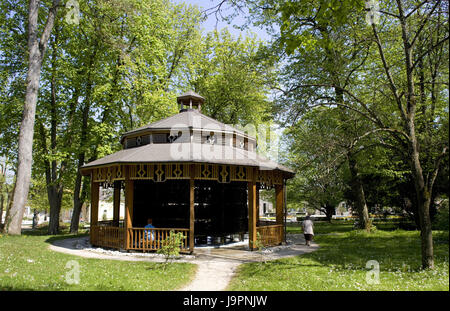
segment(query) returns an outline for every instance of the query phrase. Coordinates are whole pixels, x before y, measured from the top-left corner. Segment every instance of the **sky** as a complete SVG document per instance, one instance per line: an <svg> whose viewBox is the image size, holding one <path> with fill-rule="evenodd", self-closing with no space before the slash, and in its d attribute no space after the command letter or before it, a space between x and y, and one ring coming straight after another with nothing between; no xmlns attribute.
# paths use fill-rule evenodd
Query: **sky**
<svg viewBox="0 0 450 311"><path fill-rule="evenodd" d="M213 31L217 26L217 30L220 30L224 28L228 28L228 29L233 35L237 37L241 34L244 36L246 35L246 31L242 31L233 27L233 25L242 26L245 22L245 17L241 15L234 18L231 24L224 22L220 21L220 15L218 15L219 21L214 14L210 14L207 20L201 25L205 31ZM172 0L176 3L181 3L183 2L187 4L197 5L200 9L202 11L213 8L219 4L222 0ZM250 29L251 32L256 34L257 37L262 40L269 41L270 37L265 30L255 27L251 26ZM229 8L229 6L223 6L222 15L226 16L228 14L232 14L232 9Z"/></svg>

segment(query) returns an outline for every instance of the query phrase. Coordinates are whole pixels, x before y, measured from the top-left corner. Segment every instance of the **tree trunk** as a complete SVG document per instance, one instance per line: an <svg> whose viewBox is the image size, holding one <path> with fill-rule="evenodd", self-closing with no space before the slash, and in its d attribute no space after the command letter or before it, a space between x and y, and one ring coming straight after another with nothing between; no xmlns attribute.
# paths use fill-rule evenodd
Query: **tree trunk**
<svg viewBox="0 0 450 311"><path fill-rule="evenodd" d="M82 205L83 204L79 199L74 197L74 206L71 221L70 229L70 233L76 234L77 232L78 234L80 217Z"/></svg>
<svg viewBox="0 0 450 311"><path fill-rule="evenodd" d="M16 181L11 208L9 210L9 217L6 232L13 235L20 235L22 223L23 215L28 196L31 177L32 153L36 107L39 89L40 72L49 36L53 26L59 0L54 0L48 15L47 21L40 40L38 38L38 17L40 2L39 0L30 0L28 11L28 50L29 54L28 63L28 69L26 81L26 91L23 115L20 127L18 146L18 155Z"/></svg>
<svg viewBox="0 0 450 311"><path fill-rule="evenodd" d="M422 201L419 205L419 212L421 227L421 242L422 264L423 269L434 269L434 253L432 231L432 226L429 211L431 199L427 193L422 193L424 194L420 195Z"/></svg>
<svg viewBox="0 0 450 311"><path fill-rule="evenodd" d="M87 137L88 118L89 114L90 106L90 95L91 83L87 86L89 87L86 100L87 101L83 110L83 116L81 134L80 142L81 140L80 152L78 156L78 167L75 184L74 191L73 204L74 202L74 208L71 221L70 233L76 233L78 232L80 212L86 196L82 195L84 191L81 190L82 184L82 177L80 169L84 164L85 160L85 151L83 145Z"/></svg>
<svg viewBox="0 0 450 311"><path fill-rule="evenodd" d="M326 216L326 220L331 223L332 219L332 216L335 215L335 207L331 205L327 204L326 203L322 211L324 211Z"/></svg>
<svg viewBox="0 0 450 311"><path fill-rule="evenodd" d="M86 79L86 92L84 100L85 104L82 111L82 120L80 140L80 147L78 157L78 169L74 188L73 207L73 215L72 213L70 232L73 233L77 233L79 225L81 208L82 208L85 198L85 194L86 192L83 184L83 190L81 190L82 184L82 178L80 169L85 163L86 151L84 145L87 138L89 115L91 104L92 82L91 72L95 61L97 50L98 42L96 39L92 45L92 53L89 58L88 63L88 71Z"/></svg>
<svg viewBox="0 0 450 311"><path fill-rule="evenodd" d="M0 233L3 227L3 219L2 215L3 217L4 201L4 197L3 193L0 193Z"/></svg>
<svg viewBox="0 0 450 311"><path fill-rule="evenodd" d="M47 190L50 207L50 218L48 230L48 234L55 235L60 232L59 224L62 200L63 191L62 176L65 170L65 160L61 161L59 169L59 178L58 175L58 164L56 159L54 159L50 162L46 159L46 170ZM56 62L57 58L57 49L59 33L58 24L55 27L55 34L53 42L53 52L51 56L52 66L52 72L50 84L51 94L51 106L50 113L51 117L50 140L50 154L56 154L57 150L57 128L58 124L57 109L57 98L56 71L57 66ZM47 153L45 134L43 129L43 125L41 125L42 129L43 140L42 142L44 150Z"/></svg>
<svg viewBox="0 0 450 311"><path fill-rule="evenodd" d="M416 200L408 196L404 196L403 199L403 208L413 220L417 228L420 230L421 227L420 222L418 210ZM416 196L416 192L414 190L414 196Z"/></svg>
<svg viewBox="0 0 450 311"><path fill-rule="evenodd" d="M0 181L0 232L2 232L3 228L3 218L4 200L4 194L3 190L4 186L7 190L7 187L6 182ZM0 167L0 177L3 176L5 176L5 173L3 172L3 168L1 165ZM5 172L6 170L6 163L5 165ZM3 181L3 178L2 179Z"/></svg>
<svg viewBox="0 0 450 311"><path fill-rule="evenodd" d="M415 187L417 194L417 201L419 216L421 227L421 237L422 267L425 269L429 268L434 269L434 261L433 244L430 214L429 212L433 182L425 181L419 155L420 148L416 135L415 125L416 105L415 80L413 76L414 72L414 68L413 53L414 45L409 41L410 35L401 1L397 0L397 4L399 11L399 17L402 34L402 38L405 56L406 80L406 114L404 118L404 127L409 136L409 151L411 170L414 179ZM433 11L437 6L437 4L433 7ZM438 163L436 169L438 170Z"/></svg>
<svg viewBox="0 0 450 311"><path fill-rule="evenodd" d="M10 210L12 205L14 193L15 192L16 182L14 182L11 192L8 193L8 198L6 211L5 216L5 223L4 221L2 232L6 233L8 232L8 228L10 221Z"/></svg>
<svg viewBox="0 0 450 311"><path fill-rule="evenodd" d="M428 189L424 179L421 164L419 158L418 145L415 134L414 126L414 122L408 122L409 132L411 138L410 145L411 169L414 180L417 197L417 205L420 223L421 239L422 267L425 269L434 269L434 256L431 219L430 215L431 193L432 189Z"/></svg>
<svg viewBox="0 0 450 311"><path fill-rule="evenodd" d="M87 192L87 185L90 184L86 182L86 179L83 180L83 184L81 192L81 196L80 194L81 180L82 182L81 173L80 175L78 171L76 181L74 197L74 205L73 212L71 220L70 233L78 233L80 217L81 213L82 207L85 201Z"/></svg>
<svg viewBox="0 0 450 311"><path fill-rule="evenodd" d="M358 216L359 222L359 227L362 229L370 230L370 223L366 201L363 186L359 174L356 161L353 156L354 155L349 154L348 159L351 176L351 181L352 191L354 199L354 204L356 208Z"/></svg>
<svg viewBox="0 0 450 311"><path fill-rule="evenodd" d="M61 206L63 189L61 183L57 180L56 171L56 162L53 160L51 164L48 160L44 160L45 173L47 194L48 200L50 207L50 217L48 229L48 234L54 235L59 233L59 217ZM38 127L40 133L41 141L41 145L44 154L50 154L47 148L46 143L46 138L45 129L41 121ZM52 152L54 152L54 140L53 135L51 135L52 147ZM52 131L53 133L53 124L52 126Z"/></svg>
<svg viewBox="0 0 450 311"><path fill-rule="evenodd" d="M62 189L59 189L59 187L50 185L52 186L47 187L48 197L50 208L50 217L48 230L48 234L55 235L59 233L60 229L59 224L62 199Z"/></svg>

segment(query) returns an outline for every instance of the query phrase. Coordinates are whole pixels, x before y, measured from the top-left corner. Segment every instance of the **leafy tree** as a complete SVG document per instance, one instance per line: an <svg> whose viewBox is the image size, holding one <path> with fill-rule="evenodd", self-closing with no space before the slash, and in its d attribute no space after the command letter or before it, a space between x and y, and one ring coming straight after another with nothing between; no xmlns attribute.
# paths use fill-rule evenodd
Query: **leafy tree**
<svg viewBox="0 0 450 311"><path fill-rule="evenodd" d="M2 1L0 5L0 96L0 157L5 159L9 163L10 169L15 169L17 157L17 138L22 115L23 101L25 94L24 86L26 78L27 70L25 53L26 53L27 36L24 27L26 20L26 1Z"/></svg>
<svg viewBox="0 0 450 311"><path fill-rule="evenodd" d="M80 21L78 25L67 24L62 14L57 21L54 34L50 41L48 62L44 66L43 78L45 82L39 107L38 124L37 156L34 173L36 177L44 175L46 180L51 214L49 232L53 234L59 232L58 221L64 189L73 187L73 214L70 232L77 232L81 207L89 195L89 184L87 179L82 177L79 168L87 162L120 149L119 136L121 131L130 129L169 115L176 111L176 101L168 102L176 96L172 89L187 59L187 54L192 50L198 26L198 13L195 8L172 4L168 1L98 1L80 3Z"/></svg>
<svg viewBox="0 0 450 311"><path fill-rule="evenodd" d="M338 126L334 119L330 118L325 109L319 109L305 116L294 126L290 127L286 133L287 137L292 143L289 149L289 155L288 162L296 171L300 172L288 186L288 192L289 198L298 202L307 201L309 206L324 213L329 221L335 213L335 209L339 203L343 200L342 191L345 185L342 182L342 164L346 161L336 144L334 134Z"/></svg>
<svg viewBox="0 0 450 311"><path fill-rule="evenodd" d="M424 268L434 268L433 248L430 215L431 195L442 163L448 154L448 112L444 104L448 99L448 62L443 60L448 58L448 3L443 1L406 2L399 0L394 3L387 1L381 2L379 11L374 12L374 8L365 9L363 1L305 1L301 3L273 0L246 1L258 24L280 29L275 34L276 44L289 54L287 62L313 54L318 58L334 58L338 61L351 60L355 54L354 61L344 62L347 74L342 79L336 80L340 74L339 70L334 74L329 62L315 63L315 70L297 71L297 79L291 80L283 93L286 102L299 103L287 106L287 110L293 115L307 108L318 105L335 105L358 113L374 127L361 136L377 134L379 144L392 150L398 150L413 179L420 223L422 248L422 264ZM332 41L335 33L347 34L342 40ZM367 13L374 13L380 20L366 18Z"/></svg>
<svg viewBox="0 0 450 311"><path fill-rule="evenodd" d="M7 233L11 234L20 235L22 219L26 201L28 196L32 164L32 152L34 129L35 113L39 89L40 73L49 38L53 27L60 0L53 0L47 14L45 24L39 35L39 18L40 0L30 0L28 8L28 27L27 31L28 51L28 69L26 83L25 102L23 108L23 116L20 128L18 144L18 155L16 181L16 185L14 189L12 204L8 214L10 218L5 228Z"/></svg>
<svg viewBox="0 0 450 311"><path fill-rule="evenodd" d="M252 36L233 38L226 28L220 32L215 31L208 33L205 37L195 64L189 74L188 81L198 93L205 97L207 104L202 108L204 113L227 124L243 125L252 124L256 126L263 124L268 124L272 114L270 100L268 99L269 87L274 81L275 76L273 59L264 56L261 52L262 42L257 40Z"/></svg>

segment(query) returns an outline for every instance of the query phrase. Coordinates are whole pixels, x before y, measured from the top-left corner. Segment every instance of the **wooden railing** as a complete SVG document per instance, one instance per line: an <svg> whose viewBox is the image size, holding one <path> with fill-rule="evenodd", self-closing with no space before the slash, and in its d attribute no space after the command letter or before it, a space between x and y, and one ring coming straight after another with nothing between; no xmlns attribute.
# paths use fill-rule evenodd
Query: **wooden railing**
<svg viewBox="0 0 450 311"><path fill-rule="evenodd" d="M107 247L111 248L133 250L152 251L160 249L164 240L170 235L170 231L174 231L175 233L182 232L184 237L185 237L182 242L181 251L185 252L189 251L189 229L169 228L156 228L152 229L148 228L131 228L127 230L128 238L128 246L126 243L125 228L100 225L100 226L91 226L90 238L91 244L95 246Z"/></svg>
<svg viewBox="0 0 450 311"><path fill-rule="evenodd" d="M274 220L270 221L272 220L258 220L257 225L257 227L261 227L266 226L275 225L276 223L276 221Z"/></svg>
<svg viewBox="0 0 450 311"><path fill-rule="evenodd" d="M124 220L115 221L113 220L105 220L101 221L98 221L98 226L116 227L118 223L118 227L124 227Z"/></svg>
<svg viewBox="0 0 450 311"><path fill-rule="evenodd" d="M259 233L261 241L265 246L269 246L280 245L283 241L283 225L269 225L267 226L261 226L257 227L257 232Z"/></svg>
<svg viewBox="0 0 450 311"><path fill-rule="evenodd" d="M124 248L125 236L125 229L123 228L107 226L92 226L90 230L91 230L90 234L91 238L91 244L97 246L115 248L117 249Z"/></svg>
<svg viewBox="0 0 450 311"><path fill-rule="evenodd" d="M156 250L160 249L164 240L170 235L170 231L174 231L176 233L181 232L185 238L183 239L181 249L182 252L186 252L189 251L189 229L169 228L130 228L127 233L128 235L128 244L126 249L135 250L149 251Z"/></svg>

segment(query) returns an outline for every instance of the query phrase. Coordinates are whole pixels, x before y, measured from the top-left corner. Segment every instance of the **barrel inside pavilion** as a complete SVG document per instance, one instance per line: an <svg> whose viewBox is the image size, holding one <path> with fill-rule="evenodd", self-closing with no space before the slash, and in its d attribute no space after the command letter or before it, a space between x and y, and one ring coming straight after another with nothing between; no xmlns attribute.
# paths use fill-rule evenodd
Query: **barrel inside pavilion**
<svg viewBox="0 0 450 311"><path fill-rule="evenodd" d="M292 170L257 154L256 138L247 133L213 119L201 113L204 97L190 91L176 98L181 109L178 114L123 134L121 138L122 150L82 166L82 174L91 176L91 213L90 240L92 245L117 249L151 251L159 249L163 240L169 236L171 230L184 235L182 251L192 253L196 244L204 244L208 238L221 241L248 233L249 247L253 251L258 235L261 242L267 246L280 245L285 241L285 190L286 180L295 176ZM275 189L276 222L271 223L259 221L259 193L261 189ZM99 188L113 188L113 202L114 216L112 221L99 221ZM120 201L121 192L125 197L124 221L120 221ZM152 218L155 229L144 229L148 218ZM153 231L153 238L147 239L149 230Z"/></svg>

